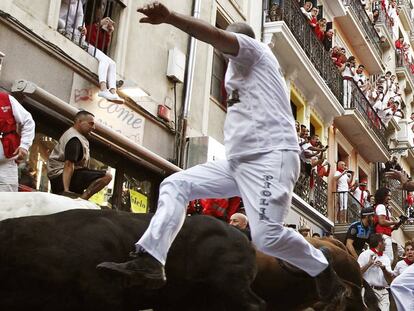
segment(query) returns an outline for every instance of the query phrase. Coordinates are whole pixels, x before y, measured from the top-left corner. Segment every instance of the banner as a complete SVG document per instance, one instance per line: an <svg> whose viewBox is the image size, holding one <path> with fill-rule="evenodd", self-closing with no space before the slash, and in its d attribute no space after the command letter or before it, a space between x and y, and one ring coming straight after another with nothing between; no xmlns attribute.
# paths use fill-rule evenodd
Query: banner
<svg viewBox="0 0 414 311"><path fill-rule="evenodd" d="M129 190L130 194L131 211L135 213L145 213L147 212L147 208L148 200L146 196L134 190L131 189Z"/></svg>

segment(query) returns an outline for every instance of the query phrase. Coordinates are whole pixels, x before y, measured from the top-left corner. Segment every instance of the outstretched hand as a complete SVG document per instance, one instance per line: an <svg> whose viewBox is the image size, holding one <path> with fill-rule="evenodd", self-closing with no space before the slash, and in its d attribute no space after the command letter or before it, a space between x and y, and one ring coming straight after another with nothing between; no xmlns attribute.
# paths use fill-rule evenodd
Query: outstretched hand
<svg viewBox="0 0 414 311"><path fill-rule="evenodd" d="M167 22L167 21L171 14L170 10L164 5L160 3L157 1L154 2L146 5L137 9L137 13L138 12L143 14L147 16L140 19L140 23L160 24L163 23Z"/></svg>

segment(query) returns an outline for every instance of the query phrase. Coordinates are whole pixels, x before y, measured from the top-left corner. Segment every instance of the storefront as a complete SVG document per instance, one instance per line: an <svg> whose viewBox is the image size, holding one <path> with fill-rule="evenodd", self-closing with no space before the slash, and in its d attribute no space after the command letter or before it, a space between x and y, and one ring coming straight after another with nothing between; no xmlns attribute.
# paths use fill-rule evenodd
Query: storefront
<svg viewBox="0 0 414 311"><path fill-rule="evenodd" d="M170 163L147 150L129 138L105 125L98 123L96 130L90 138L91 154L90 168L108 171L113 175L113 181L104 189L90 199L103 207L135 212L147 212L155 210L159 184L168 174L180 169ZM49 155L63 132L72 125L71 119L78 109L56 98L46 99L50 95L38 88L38 92L28 93L20 86L14 89L14 95L32 115L36 124L36 133L34 141L29 151L28 160L19 165L19 179L21 191L50 191L50 183L47 175L46 166ZM58 105L53 106L51 101Z"/></svg>

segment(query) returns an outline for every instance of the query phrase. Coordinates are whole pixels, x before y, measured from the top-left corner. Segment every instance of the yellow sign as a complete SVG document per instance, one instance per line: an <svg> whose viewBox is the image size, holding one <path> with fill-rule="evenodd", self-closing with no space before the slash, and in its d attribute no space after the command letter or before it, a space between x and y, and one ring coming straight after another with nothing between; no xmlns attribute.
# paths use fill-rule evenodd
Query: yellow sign
<svg viewBox="0 0 414 311"><path fill-rule="evenodd" d="M135 213L146 213L147 211L147 202L148 200L146 196L134 190L130 189L130 195L131 211Z"/></svg>
<svg viewBox="0 0 414 311"><path fill-rule="evenodd" d="M98 205L103 206L105 202L105 194L107 189L105 188L103 189L102 189L98 192L93 195L89 200L90 201Z"/></svg>

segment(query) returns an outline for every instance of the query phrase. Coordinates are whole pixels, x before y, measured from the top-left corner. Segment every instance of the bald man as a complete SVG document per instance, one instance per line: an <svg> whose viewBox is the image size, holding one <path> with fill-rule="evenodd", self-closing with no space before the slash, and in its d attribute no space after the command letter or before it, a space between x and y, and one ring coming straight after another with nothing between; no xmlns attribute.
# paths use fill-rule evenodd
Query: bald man
<svg viewBox="0 0 414 311"><path fill-rule="evenodd" d="M244 214L240 213L234 213L230 218L229 224L242 230L247 229L248 219Z"/></svg>

